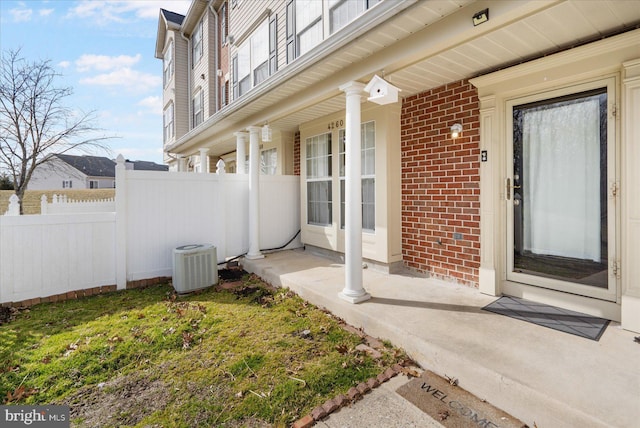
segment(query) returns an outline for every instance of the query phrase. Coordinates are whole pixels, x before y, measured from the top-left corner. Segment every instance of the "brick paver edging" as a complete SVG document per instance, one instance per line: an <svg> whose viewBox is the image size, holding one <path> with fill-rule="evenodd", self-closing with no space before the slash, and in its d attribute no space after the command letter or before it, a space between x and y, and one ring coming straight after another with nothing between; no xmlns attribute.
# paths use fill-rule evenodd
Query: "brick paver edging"
<svg viewBox="0 0 640 428"><path fill-rule="evenodd" d="M334 398L326 401L325 403L313 409L310 413L299 419L293 424L293 428L307 428L312 426L318 421L323 419L333 412L360 399L364 395L388 380L403 372L403 367L399 364L394 364L392 367L388 368L382 373L375 377L370 378L366 382L362 382L348 390L346 395L341 394Z"/></svg>

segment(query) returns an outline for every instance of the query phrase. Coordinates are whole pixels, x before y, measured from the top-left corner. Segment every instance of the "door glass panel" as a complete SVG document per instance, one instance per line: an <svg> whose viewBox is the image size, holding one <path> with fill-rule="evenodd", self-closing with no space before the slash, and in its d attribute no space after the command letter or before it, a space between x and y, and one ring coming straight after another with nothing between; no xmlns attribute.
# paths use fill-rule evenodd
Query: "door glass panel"
<svg viewBox="0 0 640 428"><path fill-rule="evenodd" d="M513 271L603 288L608 287L607 180L607 93L604 89L515 107L513 111L514 128L513 211L514 245Z"/></svg>

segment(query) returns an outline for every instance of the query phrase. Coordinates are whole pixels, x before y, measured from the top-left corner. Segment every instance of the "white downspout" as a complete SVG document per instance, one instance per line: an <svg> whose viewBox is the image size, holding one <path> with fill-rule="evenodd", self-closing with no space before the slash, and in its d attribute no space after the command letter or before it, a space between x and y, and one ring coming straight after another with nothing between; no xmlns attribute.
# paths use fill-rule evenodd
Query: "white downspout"
<svg viewBox="0 0 640 428"><path fill-rule="evenodd" d="M187 101L188 119L188 133L191 129L191 122L192 118L191 113L191 96L192 90L191 85L192 63L190 43L190 39L185 36L183 31L179 31L181 36L187 43L188 55L188 62L187 66L188 68L187 77L188 97Z"/></svg>
<svg viewBox="0 0 640 428"><path fill-rule="evenodd" d="M215 53L214 58L214 79L215 83L214 86L215 112L219 111L220 101L219 97L220 89L220 79L218 75L219 63L219 54L220 56L219 47L219 30L218 25L219 15L214 9L212 4L214 0L210 0L208 6L215 18L214 25L215 25L214 38Z"/></svg>

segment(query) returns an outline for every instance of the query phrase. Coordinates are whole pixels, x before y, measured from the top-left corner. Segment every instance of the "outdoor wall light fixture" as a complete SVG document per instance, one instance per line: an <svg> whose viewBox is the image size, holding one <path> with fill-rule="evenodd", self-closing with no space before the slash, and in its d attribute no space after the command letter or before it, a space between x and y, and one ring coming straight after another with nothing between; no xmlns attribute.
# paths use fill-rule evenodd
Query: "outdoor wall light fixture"
<svg viewBox="0 0 640 428"><path fill-rule="evenodd" d="M473 25L476 26L486 22L489 20L489 9L485 9L473 15Z"/></svg>
<svg viewBox="0 0 640 428"><path fill-rule="evenodd" d="M455 124L451 126L450 131L451 129L451 137L454 139L458 138L460 135L462 131L462 125L459 123L455 123Z"/></svg>
<svg viewBox="0 0 640 428"><path fill-rule="evenodd" d="M268 124L265 124L262 128L262 141L265 142L271 142L272 140L272 131Z"/></svg>

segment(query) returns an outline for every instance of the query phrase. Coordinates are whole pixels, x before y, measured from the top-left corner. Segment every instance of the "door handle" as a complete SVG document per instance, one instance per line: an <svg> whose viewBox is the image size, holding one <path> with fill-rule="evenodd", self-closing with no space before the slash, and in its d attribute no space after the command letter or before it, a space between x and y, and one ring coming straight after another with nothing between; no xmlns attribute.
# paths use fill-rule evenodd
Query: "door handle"
<svg viewBox="0 0 640 428"><path fill-rule="evenodd" d="M510 200L511 198L511 193L512 189L520 189L521 187L522 186L511 185L511 180L510 178L506 178L505 184L506 186L506 190L505 197L506 195L506 200Z"/></svg>

